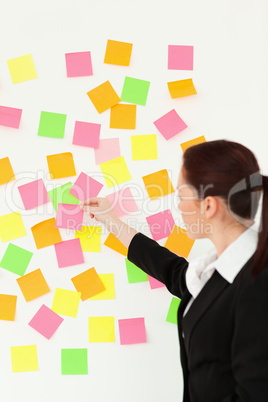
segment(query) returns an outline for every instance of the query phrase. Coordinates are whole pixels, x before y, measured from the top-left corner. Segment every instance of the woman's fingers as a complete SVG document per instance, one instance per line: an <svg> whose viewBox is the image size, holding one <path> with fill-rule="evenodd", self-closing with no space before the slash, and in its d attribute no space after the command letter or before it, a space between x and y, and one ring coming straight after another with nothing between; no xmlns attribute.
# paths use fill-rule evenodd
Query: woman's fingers
<svg viewBox="0 0 268 402"><path fill-rule="evenodd" d="M92 205L92 207L95 203L95 205L99 205L100 201L100 197L92 197L88 199L81 203L83 205L88 205L86 206Z"/></svg>

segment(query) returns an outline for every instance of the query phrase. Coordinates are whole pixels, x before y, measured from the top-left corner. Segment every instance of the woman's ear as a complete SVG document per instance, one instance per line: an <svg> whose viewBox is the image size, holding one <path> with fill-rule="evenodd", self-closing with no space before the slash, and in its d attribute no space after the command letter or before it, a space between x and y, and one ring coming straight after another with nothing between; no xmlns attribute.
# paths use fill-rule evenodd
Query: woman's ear
<svg viewBox="0 0 268 402"><path fill-rule="evenodd" d="M203 201L203 212L206 218L206 219L210 219L214 217L214 216L218 210L218 202L219 202L217 198L212 196L207 196Z"/></svg>

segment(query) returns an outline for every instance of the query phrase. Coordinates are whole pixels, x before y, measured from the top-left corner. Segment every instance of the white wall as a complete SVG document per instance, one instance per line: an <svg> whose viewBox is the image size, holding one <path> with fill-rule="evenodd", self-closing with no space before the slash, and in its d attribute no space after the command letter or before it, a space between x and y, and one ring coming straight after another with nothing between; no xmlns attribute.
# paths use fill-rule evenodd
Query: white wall
<svg viewBox="0 0 268 402"><path fill-rule="evenodd" d="M268 174L267 150L267 119L268 101L267 0L210 0L166 1L48 0L44 2L9 0L2 3L1 16L0 87L1 105L22 108L23 112L19 130L0 127L0 158L9 156L18 178L42 178L50 189L51 181L47 175L46 155L68 151L73 152L77 173L97 174L101 170L94 164L94 150L71 145L75 120L102 123L101 138L118 137L132 177L131 184L139 184L145 198L139 201L140 212L123 219L150 236L144 216L171 207L177 224L181 221L170 196L149 202L141 177L163 168L168 170L175 186L181 161L180 143L202 135L208 140L226 138L241 142L255 152L264 174ZM0 321L0 400L6 402L54 402L58 401L73 402L81 399L95 402L180 401L182 396L182 381L176 325L164 322L172 296L164 289L150 290L148 283L128 285L124 257L102 245L101 253L84 253L85 264L64 269L58 268L53 247L36 251L30 228L36 223L53 215L52 207L42 213L42 208L34 213L25 213L15 186L0 186L0 216L9 212L16 207L6 200L6 193L12 191L14 204L20 206L28 235L11 242L35 253L26 272L41 268L51 289L50 293L29 303L25 302L16 282L16 275L0 269L0 293L18 294L16 322ZM42 303L51 307L55 286L74 290L70 278L92 266L100 273L114 272L116 300L80 303L78 318L66 318L51 340L47 340L26 325ZM99 115L86 95L88 91L108 79L120 95L125 75L152 81L146 107L138 106L136 131L109 129L109 111ZM120 347L118 329L116 324L116 342L112 344L88 344L87 316L114 315L116 319L145 316L148 343ZM159 159L155 161L131 161L130 134L156 134L153 121L173 108L174 107L189 127L180 134L167 141L157 132ZM88 348L89 374L85 376L61 376L60 371L60 348L83 347ZM11 372L10 346L37 344L40 371L15 374ZM32 52L39 79L15 85L11 81L6 60ZM91 50L94 76L69 80L66 76L64 53ZM42 110L68 114L64 139L43 138L37 136L40 114ZM194 45L194 68L193 72L167 70L167 48L169 44ZM130 67L111 66L103 63L107 39L111 39L134 43ZM172 100L167 90L166 82L192 77L199 95ZM198 241L193 248L188 259L196 257L212 246L206 241ZM8 245L3 242L0 246L0 259ZM112 192L104 186L100 196ZM57 184L65 183L69 179L60 179ZM108 233L103 231L102 244ZM69 237L62 231L64 240Z"/></svg>

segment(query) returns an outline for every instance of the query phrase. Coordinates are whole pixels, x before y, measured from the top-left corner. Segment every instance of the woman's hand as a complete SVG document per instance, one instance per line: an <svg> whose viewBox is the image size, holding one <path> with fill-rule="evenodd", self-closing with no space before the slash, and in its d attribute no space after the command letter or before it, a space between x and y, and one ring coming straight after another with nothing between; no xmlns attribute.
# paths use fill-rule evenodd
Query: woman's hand
<svg viewBox="0 0 268 402"><path fill-rule="evenodd" d="M121 223L120 219L119 219L114 210L110 201L106 198L97 197L93 197L79 204L82 210L89 214L91 218L104 224L108 230L112 231L111 229L112 225L119 224Z"/></svg>

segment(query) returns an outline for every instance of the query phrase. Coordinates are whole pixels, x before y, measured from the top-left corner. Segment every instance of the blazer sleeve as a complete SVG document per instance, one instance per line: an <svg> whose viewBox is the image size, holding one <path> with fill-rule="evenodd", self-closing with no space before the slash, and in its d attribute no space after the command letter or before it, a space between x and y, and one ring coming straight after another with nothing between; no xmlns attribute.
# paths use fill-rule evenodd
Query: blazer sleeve
<svg viewBox="0 0 268 402"><path fill-rule="evenodd" d="M128 250L127 258L138 267L151 276L163 283L172 294L180 298L186 289L185 275L188 265L188 261L185 259L170 251L153 240L139 232L132 238Z"/></svg>

